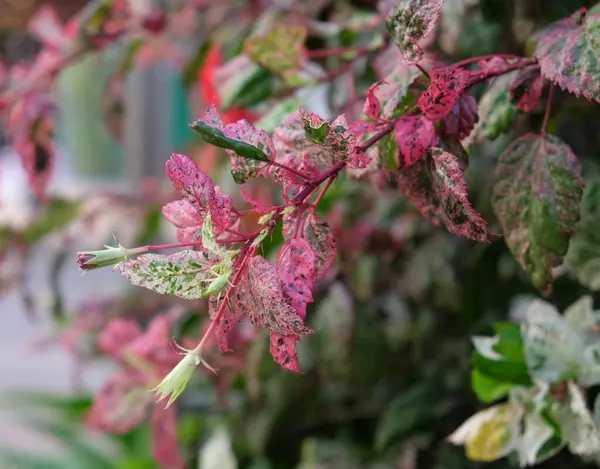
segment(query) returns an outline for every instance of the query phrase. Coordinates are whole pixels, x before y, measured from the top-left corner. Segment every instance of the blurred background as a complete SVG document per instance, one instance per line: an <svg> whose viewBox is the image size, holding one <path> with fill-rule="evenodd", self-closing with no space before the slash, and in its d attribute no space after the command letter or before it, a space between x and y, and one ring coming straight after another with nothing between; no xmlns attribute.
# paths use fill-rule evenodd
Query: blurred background
<svg viewBox="0 0 600 469"><path fill-rule="evenodd" d="M142 39L152 44L132 61L139 35L104 47L91 47L67 65L52 71L53 170L42 199L36 196L37 183L6 122L0 130L0 391L0 469L157 469L170 466L155 461L147 404L137 422L117 431L88 424L94 395L106 393L106 383L122 366L98 352L97 337L110 319L126 316L147 330L153 319L176 307L183 310L164 337L198 336L208 305L170 302L149 292L129 287L120 274L106 269L81 274L76 265L76 251L98 249L116 234L124 245L174 241L174 229L162 220L159 207L174 196L164 176L164 164L171 152L187 153L231 196L238 192L221 152L200 144L187 125L212 99L204 76L213 42L221 47L218 83L211 82L233 118L252 117L270 131L278 118L266 112L283 101L292 111L301 105L328 118L341 109L358 117L368 85L393 73L396 62L374 64L376 56L362 57L337 78L283 97L276 77L249 65L233 63L247 35L303 7L312 29L310 48L366 46L383 30L377 10L386 1L304 1L156 2L152 8L176 7L181 14L165 29ZM398 191L380 181L341 177L319 205L320 214L328 219L338 243L338 261L318 291L308 315L319 331L299 344L301 376L283 371L273 363L264 331L240 332L233 356L218 379L201 373L178 402L179 436L186 467L202 469L363 469L454 469L484 467L466 459L462 448L451 447L444 438L481 406L470 389L470 335L491 333L494 321L520 319L528 303L538 295L501 239L481 246L429 225ZM536 30L594 2L581 0L446 0L440 29L431 47L439 59L450 62L493 53L531 55ZM7 69L18 63L30 67L47 44L28 25L44 5L54 7L61 25L82 14L90 25L105 2L0 0L0 56ZM493 137L469 146L469 192L479 212L499 231L489 203L489 180L497 156L516 137L541 126L543 106L524 116L504 96ZM549 130L564 139L582 160L588 183L598 176L598 106L558 91ZM598 269L578 270L575 256L572 264L560 267L552 302L563 308L588 292L598 300ZM597 263L597 218L575 255ZM260 183L248 186L254 197L266 202L278 196L276 188ZM338 58L310 61L311 72L323 74L345 62ZM540 467L581 467L585 464L563 453ZM266 244L264 256L274 255L282 242L281 230ZM518 467L512 459L488 465L493 468ZM105 408L122 410L115 397ZM46 17L42 35L52 36ZM594 212L597 194L591 194L590 210ZM187 29L185 20L194 17L197 22ZM484 86L473 91L481 99Z"/></svg>

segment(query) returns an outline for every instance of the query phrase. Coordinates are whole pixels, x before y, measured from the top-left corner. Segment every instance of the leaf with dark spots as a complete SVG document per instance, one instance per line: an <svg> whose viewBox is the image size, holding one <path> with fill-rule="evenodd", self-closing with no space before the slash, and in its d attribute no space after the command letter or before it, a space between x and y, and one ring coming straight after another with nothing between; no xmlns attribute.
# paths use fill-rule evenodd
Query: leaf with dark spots
<svg viewBox="0 0 600 469"><path fill-rule="evenodd" d="M529 69L520 70L509 89L511 101L519 110L526 112L532 112L537 106L541 96L544 84L544 78L538 69L527 68Z"/></svg>
<svg viewBox="0 0 600 469"><path fill-rule="evenodd" d="M300 317L305 318L306 314L306 304L313 301L312 292L314 284L314 278L316 257L315 253L309 243L305 239L299 238L294 238L284 244L279 252L277 263L277 271L280 281L283 294L286 299L288 299Z"/></svg>
<svg viewBox="0 0 600 469"><path fill-rule="evenodd" d="M422 116L411 116L400 118L395 125L395 139L404 161L400 165L411 166L421 159L435 143L436 139L435 129L433 123L428 119Z"/></svg>
<svg viewBox="0 0 600 469"><path fill-rule="evenodd" d="M545 29L538 41L534 55L539 61L542 75L565 90L578 96L582 95L589 100L600 102L600 3L586 12L584 8L574 13L570 17L554 23Z"/></svg>
<svg viewBox="0 0 600 469"><path fill-rule="evenodd" d="M293 335L284 336L273 332L270 333L270 352L276 363L280 365L284 370L300 373L298 362L298 356L295 350L296 342L300 340L299 336Z"/></svg>
<svg viewBox="0 0 600 469"><path fill-rule="evenodd" d="M336 252L336 242L330 227L327 222L323 220L311 212L306 217L303 224L303 231L302 236L308 243L312 249L315 255L315 261L314 280L315 282L324 276L335 258Z"/></svg>
<svg viewBox="0 0 600 469"><path fill-rule="evenodd" d="M466 138L472 131L479 120L477 103L474 97L468 95L464 95L459 97L449 114L444 119L444 124L443 131L447 134L456 136L460 139Z"/></svg>
<svg viewBox="0 0 600 469"><path fill-rule="evenodd" d="M397 174L398 186L406 196L410 198L426 219L436 226L443 224L451 233L482 242L489 242L494 235L488 228L481 215L474 210L467 197L467 187L461 165L457 157L439 148L432 147L426 156L414 165L400 169Z"/></svg>
<svg viewBox="0 0 600 469"><path fill-rule="evenodd" d="M507 245L524 270L531 276L534 285L548 295L552 289L552 276L551 269L559 265L567 251L572 233L579 218L579 208L584 184L579 163L569 146L553 135L543 135L527 134L511 144L499 158L494 175L492 205L503 229Z"/></svg>
<svg viewBox="0 0 600 469"><path fill-rule="evenodd" d="M383 85L387 84L384 82L377 82L370 86L367 93L367 97L364 105L362 111L363 114L371 119L376 120L380 119L381 104L378 98L375 94L376 90Z"/></svg>
<svg viewBox="0 0 600 469"><path fill-rule="evenodd" d="M459 98L468 87L471 74L469 71L459 67L451 66L437 69L430 71L430 83L428 87L419 98L418 104L425 116L432 120L437 120L442 119L448 115Z"/></svg>
<svg viewBox="0 0 600 469"><path fill-rule="evenodd" d="M386 25L394 41L399 47L403 57L405 64L410 65L419 62L423 55L423 52L417 43L428 36L434 31L445 0L400 0L399 4L390 12L386 19Z"/></svg>

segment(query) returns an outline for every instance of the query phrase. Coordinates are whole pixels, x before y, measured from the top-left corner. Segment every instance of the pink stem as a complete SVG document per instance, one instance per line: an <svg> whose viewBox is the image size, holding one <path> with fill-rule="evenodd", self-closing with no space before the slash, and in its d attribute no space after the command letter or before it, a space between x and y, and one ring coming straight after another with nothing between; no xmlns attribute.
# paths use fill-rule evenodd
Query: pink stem
<svg viewBox="0 0 600 469"><path fill-rule="evenodd" d="M555 84L551 84L550 87L548 97L547 99L545 112L543 121L541 129L541 135L545 135L547 126L551 112L555 88Z"/></svg>
<svg viewBox="0 0 600 469"><path fill-rule="evenodd" d="M458 62L452 65L458 67L468 65L481 60L489 60L495 58L499 58L507 60L513 59L513 60L517 59L521 59L522 57L517 56L509 54L490 54L492 55L487 55L469 58Z"/></svg>
<svg viewBox="0 0 600 469"><path fill-rule="evenodd" d="M278 167L287 171L304 180L310 179L306 176L306 175L288 166L282 164L275 161L270 161L270 165L277 167Z"/></svg>

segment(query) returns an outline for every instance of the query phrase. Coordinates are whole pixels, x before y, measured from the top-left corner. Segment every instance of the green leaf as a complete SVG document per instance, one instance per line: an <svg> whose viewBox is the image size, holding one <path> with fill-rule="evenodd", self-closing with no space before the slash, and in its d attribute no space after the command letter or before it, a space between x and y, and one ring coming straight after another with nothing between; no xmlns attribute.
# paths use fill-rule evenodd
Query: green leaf
<svg viewBox="0 0 600 469"><path fill-rule="evenodd" d="M30 245L39 242L46 236L63 228L69 223L74 220L78 213L79 202L72 201L56 198L49 201L43 208L41 213L28 227L25 233L25 242Z"/></svg>
<svg viewBox="0 0 600 469"><path fill-rule="evenodd" d="M398 170L398 151L399 151L397 143L393 133L389 133L389 134L382 138L378 144L378 148L380 157L381 165L386 169L394 173Z"/></svg>
<svg viewBox="0 0 600 469"><path fill-rule="evenodd" d="M261 161L269 161L269 159L265 153L259 149L247 143L226 137L223 132L219 129L210 125L207 121L200 119L189 125L195 131L200 134L203 139L208 143L218 147L234 151L238 155L249 159Z"/></svg>
<svg viewBox="0 0 600 469"><path fill-rule="evenodd" d="M479 400L485 403L490 403L506 396L513 384L501 381L484 374L479 369L474 369L471 374L471 382L473 390L476 394Z"/></svg>
<svg viewBox="0 0 600 469"><path fill-rule="evenodd" d="M284 24L273 27L263 35L248 38L244 44L244 52L250 59L269 70L284 77L286 81L290 79L294 79L297 70L301 67L303 58L302 54L307 32L306 26L300 25L286 25Z"/></svg>
<svg viewBox="0 0 600 469"><path fill-rule="evenodd" d="M555 136L527 134L511 144L499 158L494 175L492 203L495 212L502 226L508 247L522 267L531 277L534 285L548 295L552 289L552 276L551 269L559 265L567 251L571 235L579 218L579 204L582 196L583 184L579 162L569 147Z"/></svg>
<svg viewBox="0 0 600 469"><path fill-rule="evenodd" d="M223 100L223 111L235 106L244 109L249 108L265 101L273 95L276 90L281 87L281 82L269 71L261 67L257 67L252 74L249 75L246 80L241 83L239 88L236 93L230 95L230 99Z"/></svg>
<svg viewBox="0 0 600 469"><path fill-rule="evenodd" d="M379 420L375 432L375 446L376 450L381 451L394 441L414 429L427 418L431 415L432 407L432 402L429 395L424 387L420 385L413 388L397 396L390 404Z"/></svg>
<svg viewBox="0 0 600 469"><path fill-rule="evenodd" d="M539 39L534 55L538 59L542 75L566 90L578 96L582 95L590 100L600 102L600 3L585 13L584 9L578 10L568 18L557 22L546 28Z"/></svg>
<svg viewBox="0 0 600 469"><path fill-rule="evenodd" d="M494 345L494 350L507 359L517 361L525 362L524 347L520 324L509 322L500 322L493 325L499 341Z"/></svg>
<svg viewBox="0 0 600 469"><path fill-rule="evenodd" d="M509 383L524 386L531 386L532 382L528 371L527 366L524 362L501 359L495 360L487 358L476 352L473 352L473 367L482 374L501 382Z"/></svg>
<svg viewBox="0 0 600 469"><path fill-rule="evenodd" d="M574 235L571 240L566 258L569 267L580 283L593 291L600 291L600 219L598 211L600 208L600 180L594 180L586 183L586 187L583 196L581 206L581 220Z"/></svg>
<svg viewBox="0 0 600 469"><path fill-rule="evenodd" d="M301 106L301 101L296 97L290 97L272 107L255 125L258 128L270 133L274 131L276 127L280 125L284 118L296 111Z"/></svg>

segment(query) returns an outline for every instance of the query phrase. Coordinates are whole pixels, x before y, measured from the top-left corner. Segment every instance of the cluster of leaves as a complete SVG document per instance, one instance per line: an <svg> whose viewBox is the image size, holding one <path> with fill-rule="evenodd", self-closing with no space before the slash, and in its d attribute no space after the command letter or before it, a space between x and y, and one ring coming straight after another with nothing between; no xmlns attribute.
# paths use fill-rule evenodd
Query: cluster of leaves
<svg viewBox="0 0 600 469"><path fill-rule="evenodd" d="M453 63L433 51L432 44L443 20L457 2L437 0L380 1L378 13L351 16L328 29L307 14L300 22L292 8L289 23L275 19L283 12L248 3L217 31L225 37L241 24L250 26L224 64L218 40L212 38L193 57L176 39L199 28L182 20L207 16L214 25L240 7L234 2L190 2L170 13L134 9L130 3L106 0L89 16L63 28L47 7L32 20L31 29L46 47L23 81L14 66L1 101L11 115L10 132L38 197L42 202L53 165L49 89L58 71L77 56L122 40L128 45L127 57L115 79L116 89L133 63L168 58L185 76L198 75L208 110L190 126L206 143L225 150L240 197L227 195L194 159L174 153L165 166L178 198L161 204L163 217L175 228L178 243L82 252L77 260L84 271L114 264L131 284L174 299L179 309L163 307L144 330L136 320L112 319L94 332L95 349L119 364L119 370L100 391L86 419L92 427L114 433L126 433L151 418L154 456L165 468L185 465L176 437L176 408L171 405L196 378L196 365L206 365L201 378L211 380L224 407L236 377L242 377L251 397L226 426L239 429L248 411L259 421L250 426L256 440L275 434L283 422L306 435L284 416L303 389L294 390L288 375L258 385L265 342L274 361L285 369L323 378L305 386L319 395L316 403L297 405L318 415L342 388L335 410L373 418L384 410L403 418L381 417L372 436L376 455L367 464L399 464L399 454L426 447L428 442L413 441L401 450L382 455L392 441L417 433L422 422L440 420L455 412L455 404L433 405L453 380L423 358L407 369L428 384L408 391L396 372L370 375L370 363L400 358L410 347L424 355L417 344L393 336L399 309L413 312L456 311L473 299L455 300L460 284L453 253L465 245L447 233L482 243L480 252L497 249L499 234L531 283L545 296L551 295L561 265L592 290L599 288L595 249L597 184L584 185L581 165L571 146L552 133L552 104L567 93L599 103L600 5L581 10L537 32L531 57L499 54L470 57ZM517 451L521 466L537 464L566 446L576 455L597 459L600 443L597 426L585 404L585 390L596 382L596 319L589 299L583 299L562 316L541 300L531 306L525 324L500 323L493 338L476 337L472 385L479 399L489 403L508 396L508 401L474 415L449 440L466 445L469 459L491 461ZM353 80L342 112L324 116L300 107L301 92L336 80L346 74ZM515 129L512 140L495 160L484 203L471 204L476 187L467 186L467 171L478 171L477 148ZM181 332L183 359L179 360L168 340L182 315L180 299L192 309L190 321L206 315L201 334ZM227 447L223 461L233 467L228 431L219 428L205 446ZM327 455L307 440L301 460L327 463ZM390 403L371 384L380 380L404 391ZM240 451L256 463L267 450L264 440ZM367 467L364 456L347 452L339 467ZM151 409L150 386L167 402L168 410ZM339 35L342 47L318 49L312 43ZM543 120L523 129L518 120L543 109ZM338 68L326 72L311 59L340 59ZM274 199L257 197L254 189L273 184ZM353 81L363 60L370 64L360 83ZM339 368L311 362L312 346L321 361L342 364ZM443 349L453 358L457 346L451 338ZM368 312L361 319L352 303L362 304ZM173 254L155 254L155 250L180 249ZM405 255L401 267L394 266L400 252ZM279 398L268 396L271 383ZM315 301L323 287L327 298ZM360 348L364 341L381 347ZM237 353L232 359L215 351ZM260 406L258 395L272 405ZM418 333L428 336L427 324Z"/></svg>

